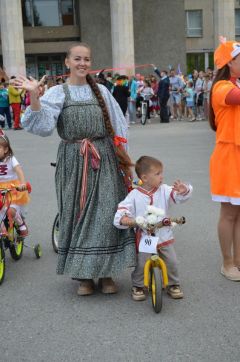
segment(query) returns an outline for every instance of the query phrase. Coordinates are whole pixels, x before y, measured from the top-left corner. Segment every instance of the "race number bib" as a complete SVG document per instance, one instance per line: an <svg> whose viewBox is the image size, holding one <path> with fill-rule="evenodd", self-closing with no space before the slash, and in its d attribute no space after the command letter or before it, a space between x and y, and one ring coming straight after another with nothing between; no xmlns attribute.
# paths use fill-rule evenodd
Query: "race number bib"
<svg viewBox="0 0 240 362"><path fill-rule="evenodd" d="M159 237L152 236L148 235L143 235L140 240L139 247L139 252L149 253L152 254L156 254L157 252L157 244L159 244Z"/></svg>

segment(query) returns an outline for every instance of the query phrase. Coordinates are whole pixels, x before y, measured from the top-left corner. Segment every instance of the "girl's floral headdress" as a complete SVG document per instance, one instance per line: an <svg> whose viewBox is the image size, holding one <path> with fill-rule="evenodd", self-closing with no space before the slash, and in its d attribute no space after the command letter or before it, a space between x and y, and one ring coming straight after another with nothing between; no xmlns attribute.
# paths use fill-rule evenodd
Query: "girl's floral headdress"
<svg viewBox="0 0 240 362"><path fill-rule="evenodd" d="M217 68L217 69L221 69L223 67L240 53L240 43L233 41L226 41L226 38L222 36L219 37L220 44L214 53L214 62Z"/></svg>

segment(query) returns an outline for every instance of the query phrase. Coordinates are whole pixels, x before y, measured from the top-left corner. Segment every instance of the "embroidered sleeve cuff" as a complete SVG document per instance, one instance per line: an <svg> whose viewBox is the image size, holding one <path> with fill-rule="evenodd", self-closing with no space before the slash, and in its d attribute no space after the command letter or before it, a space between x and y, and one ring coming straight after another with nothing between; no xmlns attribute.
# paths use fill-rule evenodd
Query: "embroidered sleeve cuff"
<svg viewBox="0 0 240 362"><path fill-rule="evenodd" d="M121 224L120 222L122 217L124 216L133 217L128 209L124 207L119 207L115 215L113 225L114 223L114 226L120 229L127 229L130 227Z"/></svg>

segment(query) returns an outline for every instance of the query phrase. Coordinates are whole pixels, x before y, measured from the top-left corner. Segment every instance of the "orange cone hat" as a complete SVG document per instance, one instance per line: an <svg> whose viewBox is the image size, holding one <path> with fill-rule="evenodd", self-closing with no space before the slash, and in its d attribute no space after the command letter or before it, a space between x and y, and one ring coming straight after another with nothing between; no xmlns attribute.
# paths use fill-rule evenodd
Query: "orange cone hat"
<svg viewBox="0 0 240 362"><path fill-rule="evenodd" d="M217 69L221 69L223 67L240 53L240 43L233 41L226 41L226 38L220 36L219 41L220 39L220 44L214 53L214 62L217 68Z"/></svg>

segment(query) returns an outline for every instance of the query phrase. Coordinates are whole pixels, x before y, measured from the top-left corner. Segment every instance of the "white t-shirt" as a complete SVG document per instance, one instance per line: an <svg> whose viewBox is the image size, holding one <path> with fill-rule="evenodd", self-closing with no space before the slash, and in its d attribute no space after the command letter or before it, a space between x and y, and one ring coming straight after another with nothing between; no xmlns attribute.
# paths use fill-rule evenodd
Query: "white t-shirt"
<svg viewBox="0 0 240 362"><path fill-rule="evenodd" d="M19 163L15 157L13 156L11 157L7 157L5 160L1 161L0 162L0 182L6 182L19 179L14 169Z"/></svg>

